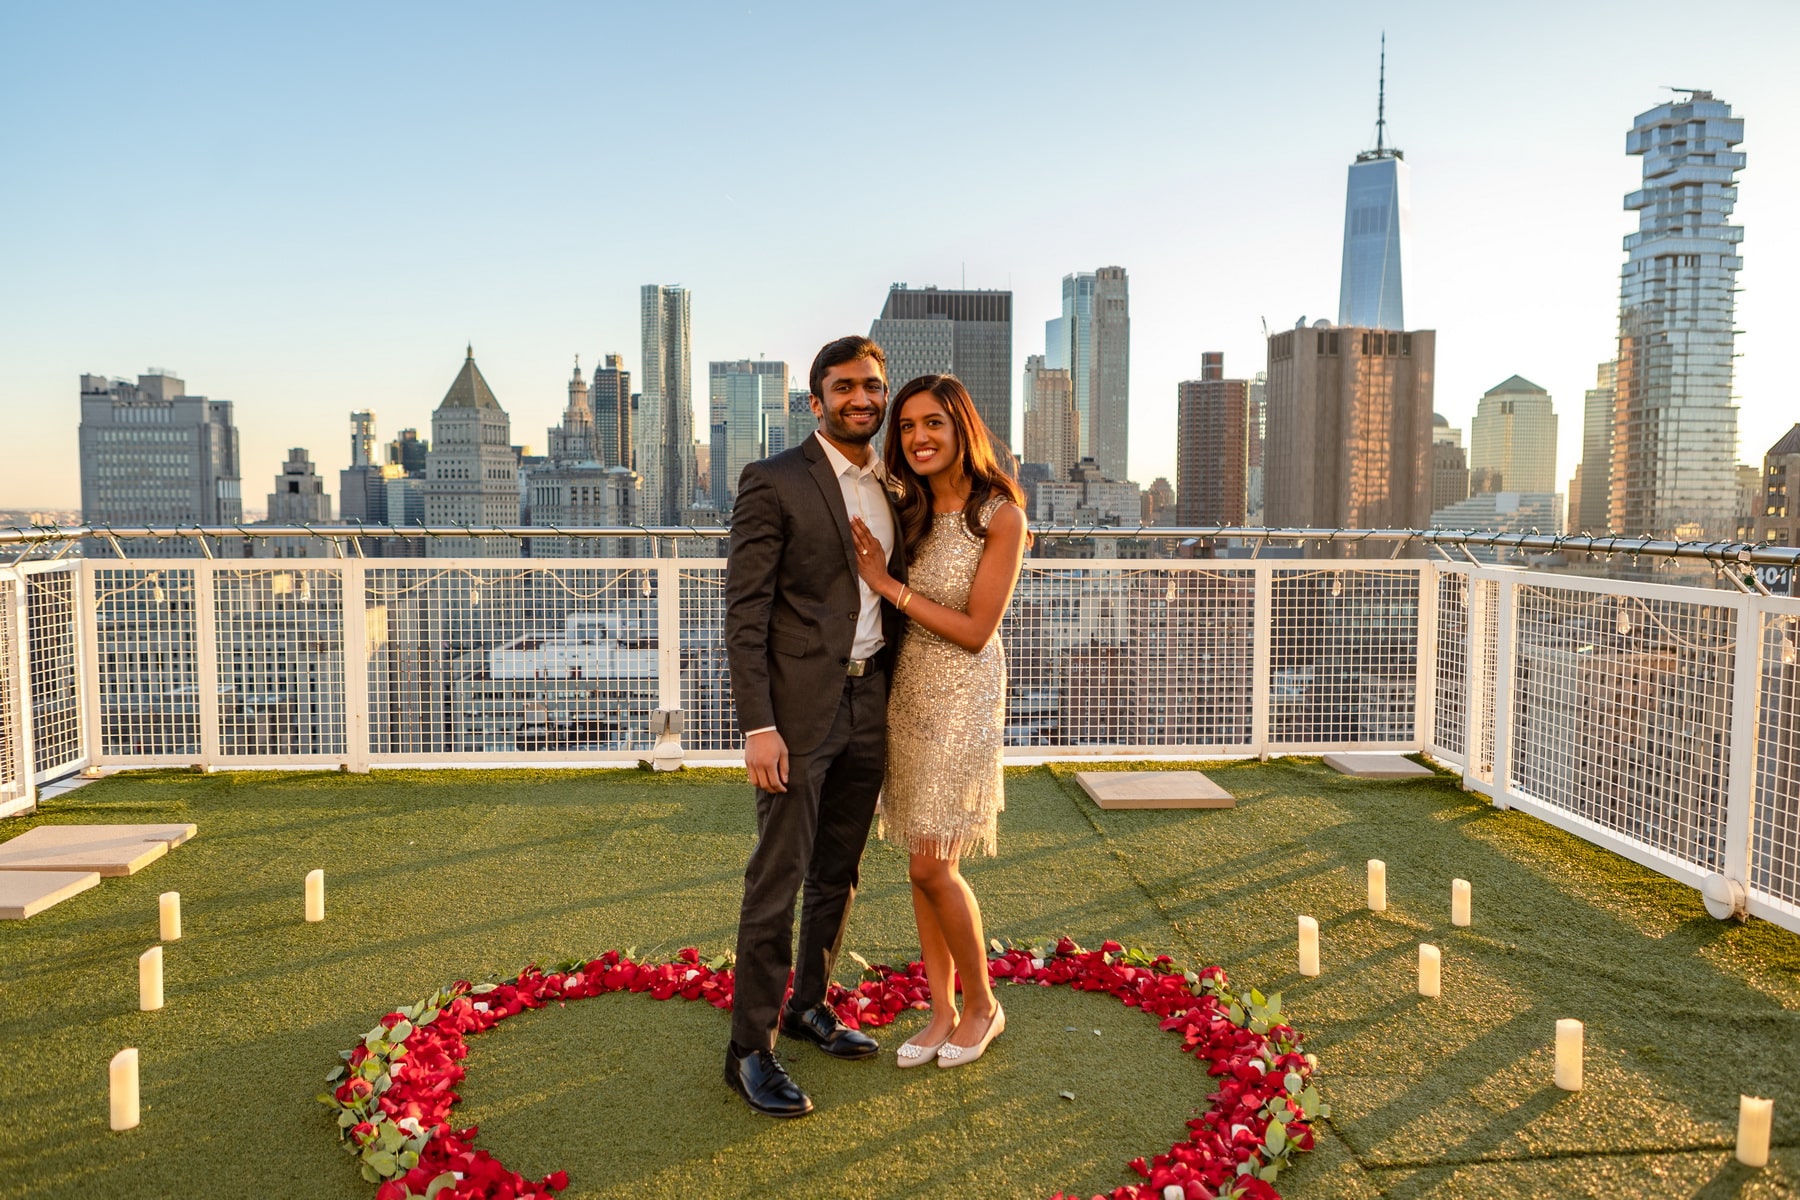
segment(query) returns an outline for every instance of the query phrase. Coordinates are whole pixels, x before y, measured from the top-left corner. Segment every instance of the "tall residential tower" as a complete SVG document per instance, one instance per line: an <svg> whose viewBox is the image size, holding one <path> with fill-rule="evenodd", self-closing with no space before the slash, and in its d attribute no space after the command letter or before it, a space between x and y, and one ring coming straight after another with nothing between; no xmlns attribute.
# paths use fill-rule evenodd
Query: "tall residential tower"
<svg viewBox="0 0 1800 1200"><path fill-rule="evenodd" d="M1250 411L1247 380L1224 378L1222 351L1203 352L1201 378L1178 383L1176 511L1178 524L1190 526L1214 524L1235 526L1244 524L1247 516Z"/></svg>
<svg viewBox="0 0 1800 1200"><path fill-rule="evenodd" d="M1622 271L1609 511L1611 529L1625 535L1691 539L1731 537L1736 528L1737 411L1731 396L1734 346L1733 310L1743 228L1728 223L1736 201L1735 173L1745 167L1745 154L1732 149L1743 140L1744 122L1708 91L1690 90L1687 96L1639 114L1627 138L1627 153L1642 157L1642 187L1625 198L1625 208L1639 212L1639 229L1624 240L1628 258Z"/></svg>
<svg viewBox="0 0 1800 1200"><path fill-rule="evenodd" d="M680 286L644 285L641 290L642 378L640 404L633 430L636 468L642 479L643 521L648 524L680 523L694 502L698 470L695 462L691 378L691 292Z"/></svg>

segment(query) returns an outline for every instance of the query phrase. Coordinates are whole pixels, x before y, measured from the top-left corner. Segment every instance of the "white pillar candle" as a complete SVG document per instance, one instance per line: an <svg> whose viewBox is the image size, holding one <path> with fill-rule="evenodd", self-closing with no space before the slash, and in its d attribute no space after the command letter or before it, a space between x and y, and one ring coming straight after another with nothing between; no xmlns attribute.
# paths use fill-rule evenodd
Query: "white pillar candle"
<svg viewBox="0 0 1800 1200"><path fill-rule="evenodd" d="M1418 993L1424 997L1437 998L1441 996L1441 953L1439 947L1429 944L1421 944L1419 948L1418 977Z"/></svg>
<svg viewBox="0 0 1800 1200"><path fill-rule="evenodd" d="M1455 878L1452 882L1452 914L1451 918L1453 926L1466 927L1471 925L1471 884L1466 880Z"/></svg>
<svg viewBox="0 0 1800 1200"><path fill-rule="evenodd" d="M160 1010L164 1006L163 987L163 968L162 947L156 946L144 952L139 959L139 975L140 1009L144 1011Z"/></svg>
<svg viewBox="0 0 1800 1200"><path fill-rule="evenodd" d="M140 1119L138 1053L135 1048L126 1048L117 1053L109 1062L110 1087L110 1128L115 1131L129 1129L138 1125Z"/></svg>
<svg viewBox="0 0 1800 1200"><path fill-rule="evenodd" d="M322 922L325 916L324 875L322 869L314 869L305 876L305 920L309 922Z"/></svg>
<svg viewBox="0 0 1800 1200"><path fill-rule="evenodd" d="M1301 915L1298 919L1298 970L1303 976L1316 977L1320 972L1318 923L1313 917Z"/></svg>
<svg viewBox="0 0 1800 1200"><path fill-rule="evenodd" d="M159 912L160 940L166 942L179 940L182 935L180 893L171 891L159 895Z"/></svg>
<svg viewBox="0 0 1800 1200"><path fill-rule="evenodd" d="M1761 1168L1767 1166L1771 1134L1773 1100L1741 1095L1736 1157L1739 1162L1751 1167Z"/></svg>
<svg viewBox="0 0 1800 1200"><path fill-rule="evenodd" d="M1569 1091L1581 1090L1583 1082L1584 1027L1581 1021L1572 1019L1559 1019L1556 1023L1554 1082L1557 1087Z"/></svg>
<svg viewBox="0 0 1800 1200"><path fill-rule="evenodd" d="M1370 911L1383 912L1387 910L1386 891L1386 866L1384 860L1370 859L1367 865L1367 904Z"/></svg>

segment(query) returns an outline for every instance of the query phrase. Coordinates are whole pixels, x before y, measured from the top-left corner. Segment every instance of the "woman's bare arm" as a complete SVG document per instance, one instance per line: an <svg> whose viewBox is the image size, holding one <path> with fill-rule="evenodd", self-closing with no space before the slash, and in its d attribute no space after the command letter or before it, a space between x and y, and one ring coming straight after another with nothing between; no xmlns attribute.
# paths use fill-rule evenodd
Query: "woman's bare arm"
<svg viewBox="0 0 1800 1200"><path fill-rule="evenodd" d="M990 520L982 554L971 589L966 612L935 603L914 592L906 603L905 615L926 629L974 654L980 652L993 638L1009 604L1019 575L1027 536L1027 524L1022 508L1010 502L1001 505ZM866 582L888 602L898 604L904 586L887 574L882 547L860 518L853 518L852 525L858 551L858 565Z"/></svg>

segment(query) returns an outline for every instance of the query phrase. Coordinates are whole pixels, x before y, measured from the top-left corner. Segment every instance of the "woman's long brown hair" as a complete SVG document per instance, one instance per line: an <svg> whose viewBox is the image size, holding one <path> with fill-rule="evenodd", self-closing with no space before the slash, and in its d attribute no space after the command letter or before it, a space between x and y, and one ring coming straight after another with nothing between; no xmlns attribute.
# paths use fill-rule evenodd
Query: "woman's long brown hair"
<svg viewBox="0 0 1800 1200"><path fill-rule="evenodd" d="M932 523L931 486L913 468L905 455L899 428L900 415L908 399L927 391L942 404L954 427L961 468L972 489L963 509L965 524L975 538L985 538L988 529L979 520L980 509L996 493L1023 507L1024 495L1014 477L1000 464L991 432L981 418L965 385L953 375L929 374L911 380L890 400L884 450L884 463L890 485L897 490L896 505L907 558L911 559L930 531Z"/></svg>

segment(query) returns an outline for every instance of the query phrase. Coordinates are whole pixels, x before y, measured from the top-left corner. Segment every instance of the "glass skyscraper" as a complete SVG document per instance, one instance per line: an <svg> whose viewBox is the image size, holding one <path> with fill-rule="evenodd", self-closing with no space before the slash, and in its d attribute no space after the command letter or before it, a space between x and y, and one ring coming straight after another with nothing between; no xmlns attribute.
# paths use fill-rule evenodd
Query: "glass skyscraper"
<svg viewBox="0 0 1800 1200"><path fill-rule="evenodd" d="M1728 223L1736 200L1735 173L1745 166L1745 155L1732 149L1742 141L1745 122L1708 91L1691 91L1686 99L1662 104L1636 117L1627 139L1627 153L1642 157L1642 187L1625 198L1625 208L1639 213L1639 229L1624 240L1627 257L1622 273L1609 506L1610 526L1620 534L1725 539L1734 535L1737 515L1737 411L1732 402L1734 290L1743 228Z"/></svg>
<svg viewBox="0 0 1800 1200"><path fill-rule="evenodd" d="M1359 153L1348 171L1338 326L1404 330L1403 278L1410 255L1410 174L1402 151L1385 144L1385 52L1383 48L1379 96L1376 147Z"/></svg>
<svg viewBox="0 0 1800 1200"><path fill-rule="evenodd" d="M633 429L636 467L642 478L642 508L647 524L679 524L695 499L696 468L694 449L691 380L691 293L683 287L650 284L641 287L642 381L641 407Z"/></svg>
<svg viewBox="0 0 1800 1200"><path fill-rule="evenodd" d="M1078 431L1077 455L1094 459L1108 481L1125 481L1128 476L1129 420L1129 280L1124 267L1110 266L1063 277L1061 316L1046 322L1044 367L1070 371Z"/></svg>

